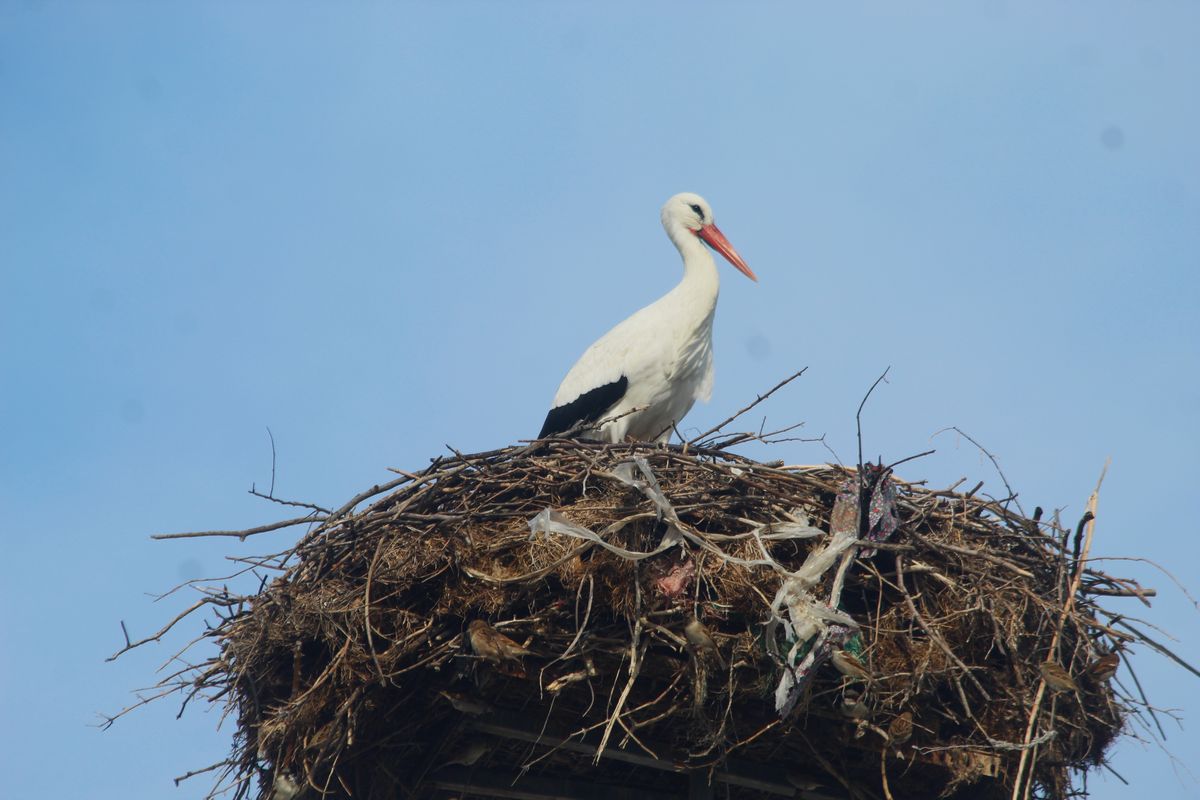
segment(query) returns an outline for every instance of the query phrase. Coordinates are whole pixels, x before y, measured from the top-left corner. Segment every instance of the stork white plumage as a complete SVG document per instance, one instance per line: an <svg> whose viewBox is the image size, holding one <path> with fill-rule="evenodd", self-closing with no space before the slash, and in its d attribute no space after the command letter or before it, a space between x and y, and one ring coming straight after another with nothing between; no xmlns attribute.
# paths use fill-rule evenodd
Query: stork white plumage
<svg viewBox="0 0 1200 800"><path fill-rule="evenodd" d="M598 424L580 431L579 437L614 442L632 439L666 441L673 426L679 423L697 399L709 400L713 383L712 328L719 287L718 271L706 243L752 280L758 279L715 224L709 203L694 193L680 193L667 200L660 213L663 226L683 259L684 277L678 285L660 299L636 312L591 345L566 375L557 392L538 438L560 434L580 425Z"/></svg>

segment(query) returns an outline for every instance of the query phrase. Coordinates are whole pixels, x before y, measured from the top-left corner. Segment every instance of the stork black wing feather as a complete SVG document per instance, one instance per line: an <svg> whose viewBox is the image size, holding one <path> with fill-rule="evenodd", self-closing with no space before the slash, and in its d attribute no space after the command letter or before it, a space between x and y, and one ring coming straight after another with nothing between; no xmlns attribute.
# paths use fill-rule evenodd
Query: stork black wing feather
<svg viewBox="0 0 1200 800"><path fill-rule="evenodd" d="M590 390L570 402L551 409L537 438L543 438L565 432L582 423L589 423L601 420L607 411L623 398L628 387L628 378L623 375L617 380Z"/></svg>

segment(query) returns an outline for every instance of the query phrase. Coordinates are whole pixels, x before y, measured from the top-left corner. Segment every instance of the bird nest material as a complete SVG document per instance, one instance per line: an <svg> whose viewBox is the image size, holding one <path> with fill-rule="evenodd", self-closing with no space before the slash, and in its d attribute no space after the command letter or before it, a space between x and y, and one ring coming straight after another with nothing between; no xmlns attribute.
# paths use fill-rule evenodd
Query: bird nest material
<svg viewBox="0 0 1200 800"><path fill-rule="evenodd" d="M164 681L163 688L224 703L237 719L235 742L217 789L237 798L455 796L540 797L704 797L715 785L723 797L1069 797L1079 792L1080 777L1100 764L1128 714L1149 707L1109 685L1119 659L1144 636L1095 602L1099 595L1145 597L1154 593L1086 566L1092 514L1072 528L1015 513L1010 502L904 483L885 470L756 463L722 448L552 441L472 455L455 455L362 493L337 511L307 505L310 515L246 531L183 535L249 535L301 524L312 526L292 549L248 563L264 580L249 597L210 587L192 610L214 605L218 616L200 637L218 645L212 657Z"/></svg>

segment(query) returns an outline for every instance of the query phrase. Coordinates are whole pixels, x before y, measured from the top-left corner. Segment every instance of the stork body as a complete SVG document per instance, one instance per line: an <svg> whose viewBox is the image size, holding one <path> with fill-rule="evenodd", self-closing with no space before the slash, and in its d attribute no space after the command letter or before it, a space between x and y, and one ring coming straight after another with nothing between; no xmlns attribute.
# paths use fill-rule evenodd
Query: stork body
<svg viewBox="0 0 1200 800"><path fill-rule="evenodd" d="M705 243L709 244L751 279L757 279L715 225L708 204L697 195L684 192L669 199L662 209L662 224L683 259L684 277L678 285L659 300L633 314L591 345L562 381L538 438L566 432L577 426L595 424L578 432L581 437L611 442L633 439L667 441L673 426L679 423L697 399L709 400L713 384L712 328L719 288L718 270Z"/></svg>

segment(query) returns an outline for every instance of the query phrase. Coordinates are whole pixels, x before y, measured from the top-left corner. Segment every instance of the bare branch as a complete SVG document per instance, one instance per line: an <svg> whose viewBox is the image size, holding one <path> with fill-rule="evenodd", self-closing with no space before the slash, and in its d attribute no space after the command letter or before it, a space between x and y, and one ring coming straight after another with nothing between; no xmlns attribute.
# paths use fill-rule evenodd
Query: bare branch
<svg viewBox="0 0 1200 800"><path fill-rule="evenodd" d="M311 514L304 517L291 519L239 531L210 531L167 534L154 534L150 538L156 540L162 540L209 537L231 537L244 541L247 537L261 533L269 532L302 524L319 523L325 522L328 518L317 517Z"/></svg>
<svg viewBox="0 0 1200 800"><path fill-rule="evenodd" d="M782 380L765 393L757 396L755 400L715 426L688 441L688 445L695 445L711 435L720 431L728 424L734 421L773 395L779 390L805 373L809 367L805 367Z"/></svg>

